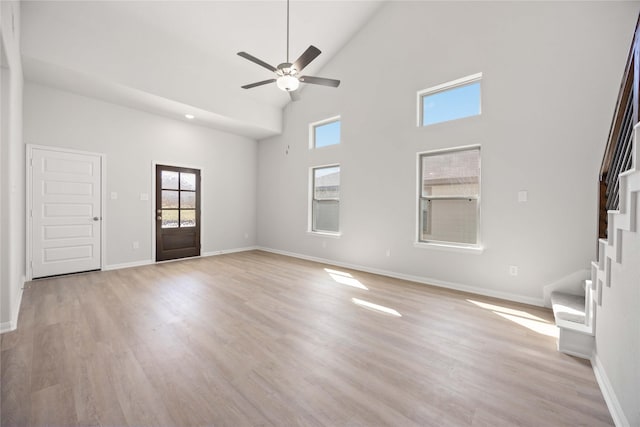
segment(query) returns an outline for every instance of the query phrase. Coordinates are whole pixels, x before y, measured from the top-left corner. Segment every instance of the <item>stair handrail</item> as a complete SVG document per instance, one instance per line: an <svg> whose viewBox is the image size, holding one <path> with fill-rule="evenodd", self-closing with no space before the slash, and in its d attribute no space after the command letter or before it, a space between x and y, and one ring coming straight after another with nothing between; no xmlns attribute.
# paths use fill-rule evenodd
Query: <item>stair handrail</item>
<svg viewBox="0 0 640 427"><path fill-rule="evenodd" d="M607 238L608 210L618 210L619 196L618 175L631 167L633 127L639 122L640 100L640 16L636 26L625 69L620 87L606 146L603 157L599 174L599 207L598 238Z"/></svg>

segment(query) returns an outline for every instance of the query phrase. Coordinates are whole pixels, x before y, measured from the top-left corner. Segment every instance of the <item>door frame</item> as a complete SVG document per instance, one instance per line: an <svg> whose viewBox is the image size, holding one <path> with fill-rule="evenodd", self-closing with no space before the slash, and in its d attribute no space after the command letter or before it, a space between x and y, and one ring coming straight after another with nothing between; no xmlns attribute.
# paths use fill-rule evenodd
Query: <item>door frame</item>
<svg viewBox="0 0 640 427"><path fill-rule="evenodd" d="M156 165L162 165L190 169L196 169L200 170L200 183L201 187L204 180L205 169L201 166L190 164L178 163L174 161L167 161L153 160L151 164L151 198L150 208L151 228L151 239L150 258L153 263L159 262L156 259L156 242L157 244L156 233ZM202 202L204 193L200 190L201 204L200 208L201 212L200 223L200 241L201 245L200 256L202 256L203 237L204 224L202 212ZM159 261L162 262L169 262L178 261L184 258L174 259L176 260Z"/></svg>
<svg viewBox="0 0 640 427"><path fill-rule="evenodd" d="M32 264L32 238L33 234L32 229L32 217L31 213L33 208L32 198L33 194L32 169L33 149L45 150L57 152L95 156L100 158L101 171L100 178L100 188L101 196L100 217L102 218L100 226L100 270L105 269L106 251L106 239L105 226L106 218L105 214L106 192L106 155L103 153L99 153L53 146L30 144L26 144L25 166L26 174L26 199L25 222L26 226L25 247L25 264L26 280L29 281L33 279Z"/></svg>

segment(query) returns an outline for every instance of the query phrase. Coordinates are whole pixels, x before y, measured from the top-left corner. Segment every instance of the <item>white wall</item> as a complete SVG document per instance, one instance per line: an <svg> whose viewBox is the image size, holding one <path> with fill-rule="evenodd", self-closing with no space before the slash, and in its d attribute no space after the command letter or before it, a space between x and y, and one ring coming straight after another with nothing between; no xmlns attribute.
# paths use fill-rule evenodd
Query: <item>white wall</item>
<svg viewBox="0 0 640 427"><path fill-rule="evenodd" d="M286 107L283 135L259 142L258 216L259 246L404 275L431 282L534 303L542 303L542 287L587 267L595 255L597 208L597 173L640 3L636 2L388 2L319 75L343 80L339 89L308 87L301 92L303 100ZM481 239L485 249L482 255L416 247L416 152L469 145L482 145ZM423 128L416 127L416 91L479 72L483 72L482 115ZM307 234L308 167L336 162L341 164L341 238L334 239ZM314 151L308 150L308 124L340 114L342 118L342 145ZM529 202L517 203L517 191L528 190ZM519 266L518 277L509 276L509 265Z"/></svg>
<svg viewBox="0 0 640 427"><path fill-rule="evenodd" d="M0 156L1 167L0 192L0 239L3 243L0 255L0 332L15 329L17 320L25 274L24 239L25 226L24 201L24 147L22 143L22 122L23 76L20 52L20 2L2 1L0 5L2 55L6 61L7 68L2 67L2 98Z"/></svg>
<svg viewBox="0 0 640 427"><path fill-rule="evenodd" d="M256 241L256 186L257 154L256 141L178 120L173 120L39 85L27 83L25 87L25 143L52 146L106 154L106 205L105 209L106 243L106 268L148 262L155 257L152 245L152 224L155 224L152 204L152 162L201 168L202 254L253 246ZM149 193L150 201L140 201L140 193ZM119 197L112 201L109 195L116 191ZM133 249L133 241L139 241L140 249Z"/></svg>

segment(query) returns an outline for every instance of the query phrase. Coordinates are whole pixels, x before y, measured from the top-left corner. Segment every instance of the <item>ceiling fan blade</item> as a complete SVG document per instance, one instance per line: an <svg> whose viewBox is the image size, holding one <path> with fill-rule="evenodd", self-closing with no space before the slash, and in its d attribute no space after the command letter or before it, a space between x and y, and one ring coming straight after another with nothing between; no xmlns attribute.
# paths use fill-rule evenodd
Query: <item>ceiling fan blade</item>
<svg viewBox="0 0 640 427"><path fill-rule="evenodd" d="M241 88L246 89L248 89L259 86L275 82L277 80L275 79L270 79L242 86L241 87Z"/></svg>
<svg viewBox="0 0 640 427"><path fill-rule="evenodd" d="M291 101L299 101L301 98L298 90L294 90L296 91L289 91L289 94Z"/></svg>
<svg viewBox="0 0 640 427"><path fill-rule="evenodd" d="M276 68L269 64L245 52L239 52L236 54L265 68L271 70L269 71L275 72Z"/></svg>
<svg viewBox="0 0 640 427"><path fill-rule="evenodd" d="M316 47L311 44L304 53L294 62L293 66L299 73L322 52Z"/></svg>
<svg viewBox="0 0 640 427"><path fill-rule="evenodd" d="M319 77L309 76L302 76L298 79L302 82L307 83L327 86L334 87L338 87L340 84L340 80L331 79Z"/></svg>

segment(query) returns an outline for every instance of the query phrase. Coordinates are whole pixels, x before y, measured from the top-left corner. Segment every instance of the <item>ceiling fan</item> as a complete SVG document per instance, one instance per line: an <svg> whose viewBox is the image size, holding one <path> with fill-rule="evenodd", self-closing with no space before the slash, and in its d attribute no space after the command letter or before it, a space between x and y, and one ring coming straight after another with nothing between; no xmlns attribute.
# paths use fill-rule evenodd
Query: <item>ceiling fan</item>
<svg viewBox="0 0 640 427"><path fill-rule="evenodd" d="M300 75L301 71L318 56L321 52L317 47L310 45L300 57L293 63L289 63L289 0L287 0L287 33L286 56L286 62L282 63L275 67L243 51L236 54L263 67L275 73L276 77L262 81L241 86L243 89L247 89L275 82L278 88L289 93L292 101L296 101L300 99L298 91L296 92L301 82L306 83L334 87L339 87L340 80L312 76Z"/></svg>

